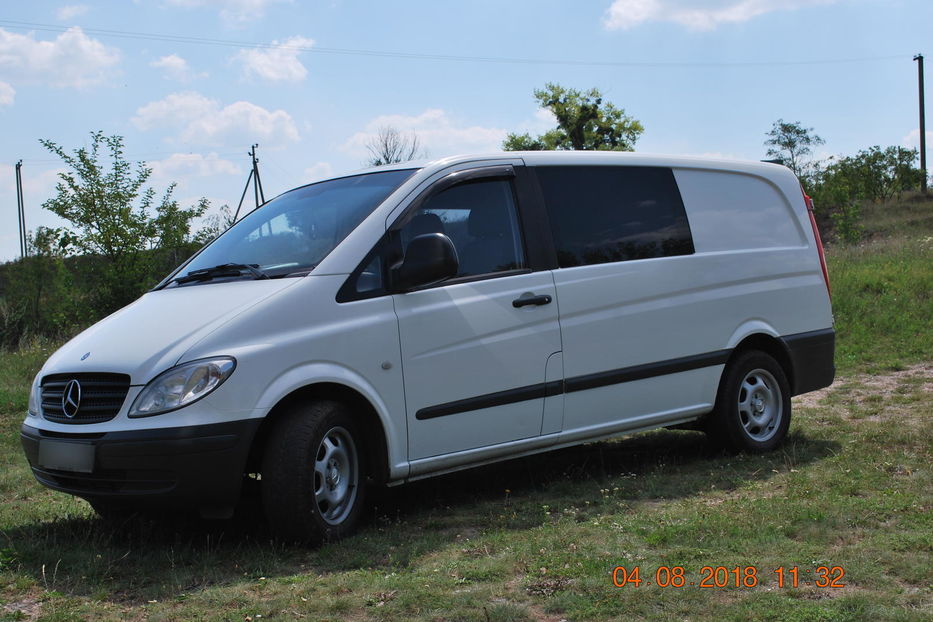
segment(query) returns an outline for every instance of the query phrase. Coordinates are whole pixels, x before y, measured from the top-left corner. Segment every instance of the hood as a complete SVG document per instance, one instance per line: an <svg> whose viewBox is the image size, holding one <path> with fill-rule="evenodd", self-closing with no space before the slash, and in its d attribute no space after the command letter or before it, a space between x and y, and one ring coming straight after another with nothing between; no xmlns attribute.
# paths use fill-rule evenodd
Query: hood
<svg viewBox="0 0 933 622"><path fill-rule="evenodd" d="M108 372L130 374L132 385L142 385L166 369L178 363L181 356L194 344L245 310L303 280L299 277L263 280L244 280L179 287L149 292L134 302L95 324L68 342L49 358L42 370L43 375L53 373Z"/></svg>

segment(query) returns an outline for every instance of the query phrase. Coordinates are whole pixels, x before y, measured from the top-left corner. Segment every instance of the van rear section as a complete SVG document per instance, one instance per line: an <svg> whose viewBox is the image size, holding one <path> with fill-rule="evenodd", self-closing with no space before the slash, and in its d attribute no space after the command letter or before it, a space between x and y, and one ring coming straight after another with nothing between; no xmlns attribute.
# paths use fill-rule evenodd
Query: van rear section
<svg viewBox="0 0 933 622"><path fill-rule="evenodd" d="M740 287L743 294L732 302L745 309L732 317L743 317L750 333L761 332L778 338L782 347L777 351L792 372L789 379L794 396L830 385L833 381L835 336L831 306L829 279L821 238L813 214L813 201L803 192L795 176L786 167L764 164L754 173L738 170L699 170L675 169L675 176L687 207L697 255L705 255L725 271L712 279L718 288ZM740 331L732 340L736 342L746 337Z"/></svg>

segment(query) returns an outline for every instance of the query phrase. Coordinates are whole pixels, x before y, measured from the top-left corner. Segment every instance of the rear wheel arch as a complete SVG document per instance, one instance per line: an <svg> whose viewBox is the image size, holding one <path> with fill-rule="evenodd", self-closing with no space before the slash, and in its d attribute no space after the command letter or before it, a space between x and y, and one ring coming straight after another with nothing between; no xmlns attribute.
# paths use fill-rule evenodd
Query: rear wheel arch
<svg viewBox="0 0 933 622"><path fill-rule="evenodd" d="M769 355L781 366L791 390L791 395L795 394L794 378L795 378L792 360L786 344L780 339L764 333L754 333L743 338L734 348L727 362L726 367L744 353L752 351L759 351Z"/></svg>
<svg viewBox="0 0 933 622"><path fill-rule="evenodd" d="M357 421L369 452L361 456L365 463L366 473L373 483L380 485L388 481L389 473L387 438L383 423L372 403L362 394L348 386L332 382L314 383L297 389L280 399L264 418L253 439L246 469L247 474L260 472L265 446L269 435L279 420L292 410L296 404L318 401L335 401L346 405Z"/></svg>
<svg viewBox="0 0 933 622"><path fill-rule="evenodd" d="M714 408L704 419L702 429L716 446L738 451L749 451L757 453L773 450L783 442L788 432L792 414L791 393L784 369L774 356L758 348L749 348L738 352L726 365L720 381Z"/></svg>

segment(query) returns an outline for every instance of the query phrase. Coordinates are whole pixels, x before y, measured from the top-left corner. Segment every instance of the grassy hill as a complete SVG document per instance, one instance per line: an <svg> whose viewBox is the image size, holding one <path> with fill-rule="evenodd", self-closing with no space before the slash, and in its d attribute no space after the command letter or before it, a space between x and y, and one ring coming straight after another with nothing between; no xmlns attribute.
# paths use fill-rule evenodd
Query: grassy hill
<svg viewBox="0 0 933 622"><path fill-rule="evenodd" d="M857 246L828 247L838 342L839 379L831 388L795 399L795 417L787 444L765 457L712 452L699 433L660 431L509 462L393 489L379 501L369 526L353 538L312 551L278 545L247 515L225 523L165 525L139 520L114 528L95 518L85 503L41 488L32 479L19 448L18 432L31 378L53 345L40 343L18 353L0 356L0 620L171 619L240 620L475 620L479 621L645 619L736 620L929 620L933 614L933 512L933 425L933 329L933 201L911 198L891 205L870 207L864 214L868 239ZM642 584L613 585L614 568L639 569ZM798 583L794 588L790 569L797 567ZM833 587L817 587L823 576ZM711 587L698 586L708 576Z"/></svg>
<svg viewBox="0 0 933 622"><path fill-rule="evenodd" d="M870 205L864 210L865 241L856 245L829 245L827 253L838 342L836 363L840 372L895 370L912 362L933 360L933 235L933 199L914 196L889 205Z"/></svg>

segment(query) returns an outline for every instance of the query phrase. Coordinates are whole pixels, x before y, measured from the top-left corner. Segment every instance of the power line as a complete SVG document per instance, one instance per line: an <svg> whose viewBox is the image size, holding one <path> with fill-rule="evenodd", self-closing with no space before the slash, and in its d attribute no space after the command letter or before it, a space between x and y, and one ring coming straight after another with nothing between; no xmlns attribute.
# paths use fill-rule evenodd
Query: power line
<svg viewBox="0 0 933 622"><path fill-rule="evenodd" d="M314 54L324 54L422 60L508 64L646 68L754 67L771 66L794 66L840 64L895 60L903 60L907 54L867 57L786 61L736 61L714 62L652 61L610 61L479 56L455 55L313 46L284 45L236 40L207 38L165 34L94 28L82 28L83 32L102 37L108 37L227 47L266 49L285 49ZM70 27L48 24L10 20L0 20L0 24L15 29L65 33Z"/></svg>
<svg viewBox="0 0 933 622"><path fill-rule="evenodd" d="M145 159L152 156L171 155L206 155L200 151L179 151L162 151L140 152L133 154L125 154L126 158L132 160L147 160ZM22 162L32 164L39 164L60 163L63 161L59 158L34 158L26 157L21 159ZM228 158L241 155L240 152L225 152L221 153L212 151L208 151L208 155L216 155L217 157Z"/></svg>

